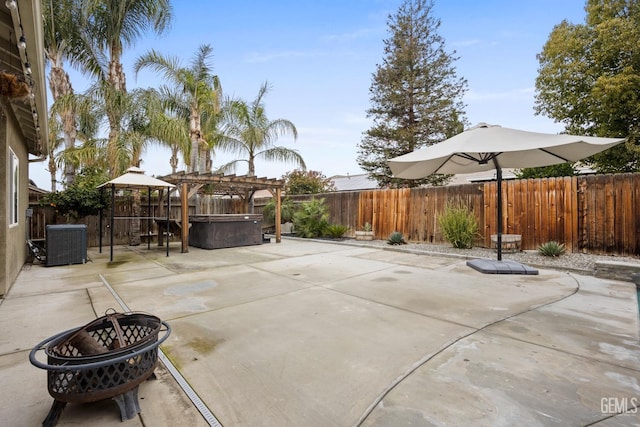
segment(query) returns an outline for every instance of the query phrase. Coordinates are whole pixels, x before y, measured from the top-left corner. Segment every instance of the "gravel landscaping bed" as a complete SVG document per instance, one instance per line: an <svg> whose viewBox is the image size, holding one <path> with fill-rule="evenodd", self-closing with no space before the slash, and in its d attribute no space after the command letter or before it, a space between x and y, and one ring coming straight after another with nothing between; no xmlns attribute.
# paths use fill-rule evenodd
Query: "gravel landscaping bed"
<svg viewBox="0 0 640 427"><path fill-rule="evenodd" d="M516 252L503 252L503 260L511 260L541 268L547 268L580 272L584 274L595 274L595 261L608 261L640 263L640 257L628 257L608 255L594 255L579 253L566 253L558 257L549 257L540 255L536 250ZM351 239L344 239L343 242L360 246L376 246L386 249L418 253L433 254L459 257L464 259L483 258L496 259L496 250L477 247L470 249L457 249L447 245L420 243L409 243L402 245L389 245L386 240L358 241Z"/></svg>

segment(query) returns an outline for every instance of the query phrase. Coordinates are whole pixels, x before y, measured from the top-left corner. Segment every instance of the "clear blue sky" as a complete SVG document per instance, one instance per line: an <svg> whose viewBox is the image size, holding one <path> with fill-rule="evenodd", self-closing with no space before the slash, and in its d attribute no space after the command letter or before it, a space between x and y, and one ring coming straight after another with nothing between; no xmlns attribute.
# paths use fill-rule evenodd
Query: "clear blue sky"
<svg viewBox="0 0 640 427"><path fill-rule="evenodd" d="M154 86L160 83L155 76L145 72L135 77L131 68L135 58L150 48L182 58L185 66L202 43L212 45L214 71L220 78L225 94L253 100L262 82L268 81L273 88L265 99L269 119L286 118L296 125L300 136L295 143L289 138L281 138L277 143L299 150L309 169L323 172L326 176L362 173L356 161L358 144L362 134L372 124L366 117L372 73L383 58L383 39L389 37L386 21L389 14L397 11L402 0L277 0L272 2L250 1L191 0L174 2L174 24L165 36L146 35L123 59L128 88ZM536 58L554 25L565 19L573 23L584 23L584 0L435 0L435 16L441 20L440 34L444 37L447 51L455 51L460 58L456 63L458 75L467 79L469 89L464 99L467 117L471 124L483 122L526 130L557 133L562 127L548 118L534 115L534 88L538 65ZM170 173L167 151L151 148L143 157L143 168L150 176ZM277 178L294 168L291 164L257 163L257 175ZM32 164L31 177L40 187L49 188L49 176L42 164ZM76 73L70 73L75 90L83 90L86 85ZM230 160L230 156L219 153L214 159L214 167ZM238 168L237 174L246 174L246 168Z"/></svg>

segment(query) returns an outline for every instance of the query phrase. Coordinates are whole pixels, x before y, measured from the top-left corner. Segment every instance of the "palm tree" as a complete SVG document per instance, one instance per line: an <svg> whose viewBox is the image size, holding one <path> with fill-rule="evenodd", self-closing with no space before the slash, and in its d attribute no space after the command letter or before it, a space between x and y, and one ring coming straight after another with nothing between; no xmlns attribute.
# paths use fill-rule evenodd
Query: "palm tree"
<svg viewBox="0 0 640 427"><path fill-rule="evenodd" d="M136 117L131 102L134 98L128 96L126 89L126 79L121 60L124 48L132 46L148 29L160 34L167 29L171 21L172 11L170 0L89 0L84 2L82 19L77 22L84 35L83 39L90 42L83 51L76 52L82 65L84 71L97 79L91 90L93 99L97 99L96 94L102 99L103 111L107 119L109 127L106 154L111 178L125 171L129 166L140 164L140 152L146 138L137 138L137 134L128 132L136 128L135 122L124 123L125 121ZM140 243L139 230L139 221L133 220L132 225L130 244L135 245ZM140 210L140 199L139 192L133 191L132 217L138 217Z"/></svg>
<svg viewBox="0 0 640 427"><path fill-rule="evenodd" d="M122 55L125 47L133 46L146 30L152 30L161 35L171 23L172 8L169 0L91 0L86 2L83 21L79 24L84 26L88 39L93 40L93 49L85 51L84 63L85 69L98 79L97 88L104 98L106 115L109 125L107 151L108 161L112 168L110 175L115 176L121 173L135 161L134 157L128 166L123 158L123 154L134 147L126 147L126 142L122 137L122 122L127 113L128 103L126 96L126 79L121 60ZM134 154L135 150L130 150L130 154Z"/></svg>
<svg viewBox="0 0 640 427"><path fill-rule="evenodd" d="M291 121L284 119L269 120L266 115L263 99L270 89L266 81L261 87L256 98L249 104L241 100L230 101L230 105L226 109L225 126L218 145L222 151L236 154L240 157L247 156L243 158L239 158L219 167L218 171L224 173L235 170L236 165L241 162L246 162L248 166L248 176L255 176L255 159L262 159L268 161L278 161L296 164L298 168L307 169L302 157L296 150L274 145L278 137L290 134L296 139L298 135L296 127Z"/></svg>
<svg viewBox="0 0 640 427"><path fill-rule="evenodd" d="M46 59L50 65L49 86L54 103L73 94L73 88L69 76L64 67L64 61L68 60L73 64L76 57L72 51L79 50L77 46L83 42L78 25L81 9L79 0L46 0L43 5L44 51ZM66 103L64 108L59 108L57 114L60 124L55 123L54 129L59 131L63 139L62 143L58 142L59 135L53 135L56 149L64 144L64 150L72 150L75 146L77 134L76 129L76 117L72 104ZM74 180L76 170L72 163L62 164L64 172L64 182L71 184ZM52 192L56 189L55 175L57 171L54 156L54 152L50 149L49 171L52 176Z"/></svg>
<svg viewBox="0 0 640 427"><path fill-rule="evenodd" d="M183 118L188 125L189 142L187 172L208 172L211 168L208 159L210 148L203 135L202 126L203 116L214 116L219 114L220 110L219 100L221 95L221 88L219 78L212 74L212 68L209 63L212 52L212 47L206 44L199 47L188 68L183 66L177 57L166 57L154 50L148 52L137 59L134 65L135 74L144 69L150 69L162 75L167 84L163 85L159 90L163 102L170 117Z"/></svg>
<svg viewBox="0 0 640 427"><path fill-rule="evenodd" d="M86 2L85 16L90 34L94 36L98 50L108 56L108 66L105 77L117 90L126 92L126 80L121 61L122 55L125 47L133 46L146 30L152 30L158 34L162 34L169 27L172 17L172 8L170 0L90 0Z"/></svg>
<svg viewBox="0 0 640 427"><path fill-rule="evenodd" d="M55 157L56 151L64 144L64 139L60 137L61 133L61 127L59 122L55 113L50 113L48 120L49 141L48 148L48 166L47 168L51 177L51 192L55 192L57 189L57 184L56 175L58 168Z"/></svg>
<svg viewBox="0 0 640 427"><path fill-rule="evenodd" d="M157 142L170 148L172 154L169 160L170 165L173 173L176 173L179 160L178 155L182 153L184 162L188 163L188 153L190 152L188 123L183 117L173 114L169 111L171 105L173 105L173 99L172 95L164 93L153 88L142 90L140 104L144 109L143 115L147 118L145 125L140 131L149 138Z"/></svg>
<svg viewBox="0 0 640 427"><path fill-rule="evenodd" d="M103 167L105 171L108 170L105 153L105 149L98 149L105 146L104 142L96 139L100 129L103 108L101 99L96 101L86 94L70 93L59 97L50 107L50 126L57 136L65 134L61 130L63 123L59 118L66 112L72 111L74 124L73 132L75 136L73 145L57 153L51 152L50 163L54 161L54 153L56 167L69 167L75 171L88 166L93 168ZM50 168L51 172L56 168Z"/></svg>

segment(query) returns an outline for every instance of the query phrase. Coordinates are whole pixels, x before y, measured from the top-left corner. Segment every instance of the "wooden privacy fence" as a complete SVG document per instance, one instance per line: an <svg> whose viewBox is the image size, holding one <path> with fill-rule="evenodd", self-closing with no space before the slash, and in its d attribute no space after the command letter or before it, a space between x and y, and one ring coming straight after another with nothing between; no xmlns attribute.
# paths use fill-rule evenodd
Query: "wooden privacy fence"
<svg viewBox="0 0 640 427"><path fill-rule="evenodd" d="M503 181L503 234L522 234L522 249L535 250L543 243L554 240L566 244L568 251L598 254L640 255L640 174L616 174ZM490 236L497 231L497 182L487 182L444 187L409 189L370 190L357 192L329 193L314 196L324 198L329 208L330 222L350 226L350 236L367 222L372 225L376 239L386 239L392 231L402 232L407 240L416 242L445 243L436 220L448 202L460 202L474 213L479 223L481 235L477 245L490 247ZM301 202L313 196L293 196L294 201Z"/></svg>
<svg viewBox="0 0 640 427"><path fill-rule="evenodd" d="M39 197L32 197L29 202L33 213L29 221L29 236L33 239L45 240L46 225L67 223L68 219L64 216L57 213L53 207L39 205ZM197 212L202 214L221 213L243 213L244 202L237 198L206 196L200 196L195 200L190 200L189 213L193 214ZM131 196L118 196L115 201L114 222L114 244L129 244L131 232L131 219L133 215L132 200ZM103 215L101 229L99 216L89 216L79 219L74 223L87 225L87 242L89 247L99 246L100 233L102 233L102 240L104 247L110 244L110 211L106 210ZM141 217L140 228L141 235L158 235L158 226L153 219L147 222L147 218L166 218L166 197L159 211L157 197L151 197L151 211L148 210L147 196L142 196L140 216ZM179 197L172 197L170 219L177 219L181 218L181 201Z"/></svg>
<svg viewBox="0 0 640 427"><path fill-rule="evenodd" d="M552 240L564 243L569 251L599 254L640 255L640 174L617 174L613 175L596 175L572 177L519 180L503 182L503 229L505 234L522 234L522 249L536 249L542 244ZM485 245L488 245L487 235L495 232L497 221L496 216L497 186L495 182L484 184L484 215Z"/></svg>
<svg viewBox="0 0 640 427"><path fill-rule="evenodd" d="M503 233L522 235L522 249L535 250L543 243L554 240L565 244L569 251L597 254L640 255L640 174L616 174L503 181ZM372 190L348 192L339 192L291 197L297 204L315 197L324 198L329 208L330 222L350 227L349 236L368 223L372 225L376 239L386 239L394 230L403 233L406 239L413 242L445 243L436 220L448 202L461 203L469 208L477 218L482 235L476 244L490 248L490 235L496 233L497 187L496 182L487 182L434 188ZM243 200L205 196L190 202L189 213L244 213ZM41 207L32 202L33 213L30 230L32 238L44 238L44 225L64 221L64 217L56 217L51 208ZM78 222L88 224L88 245L97 246L100 232L98 216L85 218ZM116 220L114 233L116 244L127 244L130 232L130 220ZM116 217L131 216L131 199L119 198L116 202ZM141 217L158 216L157 200L152 197L152 212L148 214L146 200L143 196ZM171 218L180 218L180 198L172 198ZM253 212L261 214L263 205L270 199L256 199ZM103 244L108 244L107 212L103 224ZM146 220L141 223L142 234L147 233ZM151 232L158 231L154 223Z"/></svg>

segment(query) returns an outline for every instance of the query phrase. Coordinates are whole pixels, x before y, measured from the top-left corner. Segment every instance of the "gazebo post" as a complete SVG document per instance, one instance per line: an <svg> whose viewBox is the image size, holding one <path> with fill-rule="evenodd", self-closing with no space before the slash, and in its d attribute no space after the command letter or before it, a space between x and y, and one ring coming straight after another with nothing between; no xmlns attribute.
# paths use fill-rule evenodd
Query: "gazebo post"
<svg viewBox="0 0 640 427"><path fill-rule="evenodd" d="M158 206L158 218L160 219L162 218L164 213L163 214L164 207L162 203L162 200L164 196L164 191L163 189L159 189ZM158 232L157 245L158 247L162 247L164 245L163 234L162 230L161 223L158 223Z"/></svg>
<svg viewBox="0 0 640 427"><path fill-rule="evenodd" d="M147 224L147 232L148 250L150 250L151 240L151 187L148 187L148 197Z"/></svg>
<svg viewBox="0 0 640 427"><path fill-rule="evenodd" d="M170 208L171 188L167 188L167 212L166 233L166 255L168 258L169 254L169 244L170 242L169 235L170 223L169 225L170 217Z"/></svg>
<svg viewBox="0 0 640 427"><path fill-rule="evenodd" d="M189 227L188 195L188 187L187 182L182 182L181 193L181 249L182 253L188 253Z"/></svg>
<svg viewBox="0 0 640 427"><path fill-rule="evenodd" d="M99 253L102 253L102 237L103 229L102 231L103 221L103 212L104 208L101 208L99 214ZM101 197L101 201L104 193L103 194L104 190L102 187L100 190Z"/></svg>
<svg viewBox="0 0 640 427"><path fill-rule="evenodd" d="M115 200L115 184L111 184L111 207L110 230L110 262L113 262L113 256L114 234L114 222Z"/></svg>

